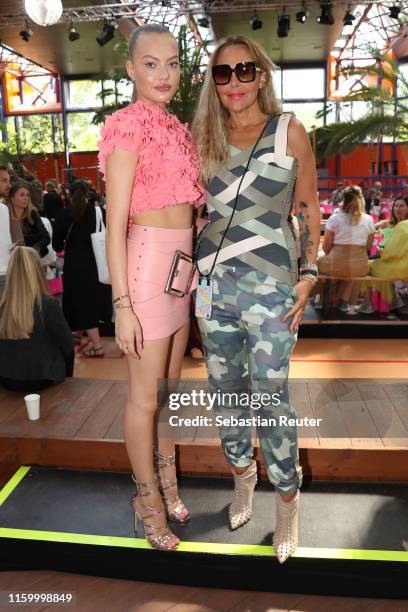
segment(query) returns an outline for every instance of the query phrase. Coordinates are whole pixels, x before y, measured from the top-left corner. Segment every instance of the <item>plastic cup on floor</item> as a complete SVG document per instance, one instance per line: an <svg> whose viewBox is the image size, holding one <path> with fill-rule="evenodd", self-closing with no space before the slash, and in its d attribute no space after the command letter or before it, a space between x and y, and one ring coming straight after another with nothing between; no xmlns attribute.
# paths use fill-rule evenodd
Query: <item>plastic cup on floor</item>
<svg viewBox="0 0 408 612"><path fill-rule="evenodd" d="M29 394L24 397L27 409L28 415L29 420L38 420L40 417L40 394Z"/></svg>

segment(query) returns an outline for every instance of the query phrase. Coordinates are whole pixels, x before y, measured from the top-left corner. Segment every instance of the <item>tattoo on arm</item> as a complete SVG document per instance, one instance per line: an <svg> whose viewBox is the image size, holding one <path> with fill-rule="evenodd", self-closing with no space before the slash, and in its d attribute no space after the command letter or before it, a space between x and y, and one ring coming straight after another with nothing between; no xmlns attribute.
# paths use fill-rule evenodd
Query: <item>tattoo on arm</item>
<svg viewBox="0 0 408 612"><path fill-rule="evenodd" d="M309 206L305 201L301 201L299 205L300 211L298 216L299 222L300 237L301 253L301 265L313 262L314 260L314 242L310 238L310 233L309 222L310 216L308 210Z"/></svg>

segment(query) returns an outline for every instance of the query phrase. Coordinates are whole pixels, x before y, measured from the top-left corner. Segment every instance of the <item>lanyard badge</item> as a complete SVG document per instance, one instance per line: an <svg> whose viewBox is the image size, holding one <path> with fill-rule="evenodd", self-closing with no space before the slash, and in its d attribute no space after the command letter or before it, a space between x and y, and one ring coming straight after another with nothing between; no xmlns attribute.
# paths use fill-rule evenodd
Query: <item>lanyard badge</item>
<svg viewBox="0 0 408 612"><path fill-rule="evenodd" d="M212 308L212 279L205 277L200 277L199 283L196 291L195 302L195 316L198 318L204 318L208 319L211 318Z"/></svg>

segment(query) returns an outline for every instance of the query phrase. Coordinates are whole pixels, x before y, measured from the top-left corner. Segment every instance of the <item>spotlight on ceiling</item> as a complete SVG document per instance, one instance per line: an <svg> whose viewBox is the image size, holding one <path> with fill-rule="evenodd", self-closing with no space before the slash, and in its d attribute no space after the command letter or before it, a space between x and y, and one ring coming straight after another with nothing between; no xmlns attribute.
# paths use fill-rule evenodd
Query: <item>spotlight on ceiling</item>
<svg viewBox="0 0 408 612"><path fill-rule="evenodd" d="M352 26L354 21L356 17L351 13L350 9L351 7L349 6L343 18L343 22L344 26Z"/></svg>
<svg viewBox="0 0 408 612"><path fill-rule="evenodd" d="M261 29L263 24L261 20L256 13L251 17L250 22L250 23L252 30L256 30Z"/></svg>
<svg viewBox="0 0 408 612"><path fill-rule="evenodd" d="M399 19L400 7L401 6L396 5L392 5L389 9L389 16L390 18L398 20Z"/></svg>
<svg viewBox="0 0 408 612"><path fill-rule="evenodd" d="M208 17L206 16L196 19L199 26L205 28L209 28L210 26L210 21Z"/></svg>
<svg viewBox="0 0 408 612"><path fill-rule="evenodd" d="M277 35L279 38L283 38L287 37L290 29L290 15L285 14L278 16L278 22Z"/></svg>
<svg viewBox="0 0 408 612"><path fill-rule="evenodd" d="M333 25L334 23L334 18L332 14L332 4L330 3L325 3L327 2L321 4L321 14L317 17L317 21L319 24L326 25Z"/></svg>
<svg viewBox="0 0 408 612"><path fill-rule="evenodd" d="M29 24L28 20L25 20L25 29L19 32L20 37L26 42L30 42L29 41L33 33L33 31Z"/></svg>
<svg viewBox="0 0 408 612"><path fill-rule="evenodd" d="M296 13L296 21L300 23L304 24L309 16L309 12L306 6L305 2L303 2L302 7L302 9Z"/></svg>
<svg viewBox="0 0 408 612"><path fill-rule="evenodd" d="M97 36L96 40L100 46L104 46L114 38L115 25L113 23L109 22L105 22L103 26L102 32Z"/></svg>
<svg viewBox="0 0 408 612"><path fill-rule="evenodd" d="M69 29L69 33L68 37L71 42L73 42L79 39L80 38L80 34L78 33L76 29L73 21L72 20Z"/></svg>

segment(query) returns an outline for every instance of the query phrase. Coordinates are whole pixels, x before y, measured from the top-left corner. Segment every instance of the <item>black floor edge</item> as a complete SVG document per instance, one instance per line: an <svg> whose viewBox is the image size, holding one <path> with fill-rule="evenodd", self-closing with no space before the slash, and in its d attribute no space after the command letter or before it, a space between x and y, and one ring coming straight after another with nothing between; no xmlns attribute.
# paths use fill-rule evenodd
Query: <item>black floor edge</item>
<svg viewBox="0 0 408 612"><path fill-rule="evenodd" d="M2 538L0 542L0 571L50 570L105 577L191 586L308 594L396 599L408 599L408 563L346 560L291 558L281 566L275 558L266 557L160 551L36 541Z"/></svg>

